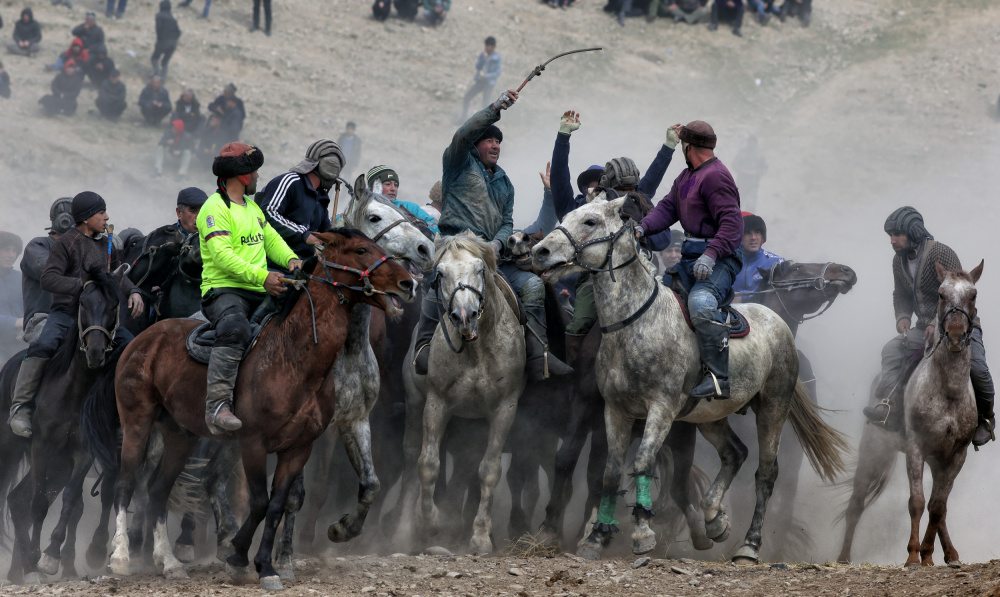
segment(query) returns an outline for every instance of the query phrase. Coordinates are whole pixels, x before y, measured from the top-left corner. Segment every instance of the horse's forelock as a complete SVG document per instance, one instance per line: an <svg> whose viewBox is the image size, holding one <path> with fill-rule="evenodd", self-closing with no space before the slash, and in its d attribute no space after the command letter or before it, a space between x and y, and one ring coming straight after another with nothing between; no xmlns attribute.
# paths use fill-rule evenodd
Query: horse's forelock
<svg viewBox="0 0 1000 597"><path fill-rule="evenodd" d="M435 268L450 253L461 251L467 252L484 261L487 271L490 273L497 271L497 262L495 254L491 246L472 235L466 235L465 234L445 238L437 248L435 260Z"/></svg>

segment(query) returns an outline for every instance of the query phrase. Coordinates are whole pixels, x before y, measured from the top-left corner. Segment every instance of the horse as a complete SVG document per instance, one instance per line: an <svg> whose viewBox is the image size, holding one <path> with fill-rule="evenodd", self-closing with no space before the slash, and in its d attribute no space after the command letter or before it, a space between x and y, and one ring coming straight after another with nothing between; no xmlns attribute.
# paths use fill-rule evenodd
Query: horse
<svg viewBox="0 0 1000 597"><path fill-rule="evenodd" d="M502 449L516 413L518 400L525 386L524 370L525 360L524 337L518 313L508 305L497 280L497 260L492 248L468 233L438 241L432 289L438 296L441 319L429 348L429 375L415 374L413 363L414 339L411 343L404 367L404 379L407 397L404 445L404 504L415 505L415 523L421 537L438 532L442 522L439 508L434 502L434 493L440 470L440 442L451 417L489 420L488 443L479 467L480 499L469 548L473 553L487 554L493 552L491 511L494 491L500 479Z"/></svg>
<svg viewBox="0 0 1000 597"><path fill-rule="evenodd" d="M290 579L295 515L302 504L307 503L303 542L311 543L319 511L331 489L329 480L339 471L331 471L335 441L338 435L345 448L349 461L362 484L360 491L365 497L358 502L370 506L380 492L374 461L369 416L381 392L380 378L386 368L383 356L386 324L384 314L362 302L353 306L347 340L333 367L334 384L337 389L338 410L330 428L314 443L314 454L307 465L306 486L312 489L312 499L305 503L302 494L305 488L300 482L295 485L285 518L277 559L279 573ZM414 223L415 218L392 204L388 198L367 191L360 176L354 195L344 214L344 225L360 231L407 268L416 280L433 264L433 244ZM330 540L337 542L345 540L334 525L328 531ZM368 511L356 517L363 522ZM383 441L392 440L378 436Z"/></svg>
<svg viewBox="0 0 1000 597"><path fill-rule="evenodd" d="M102 271L92 272L84 283L79 299L77 335L69 334L47 367L51 374L44 377L40 386L32 425L35 430L30 448L30 471L8 495L15 535L14 555L9 577L17 577L19 567L25 582L35 584L41 581L39 570L48 574L57 574L61 561L65 577L76 577L74 565L76 527L83 513L82 492L84 478L94 462L81 438L79 413L87 392L108 362L114 362L116 357L115 337L121 320L119 281L124 272L120 270L113 275ZM40 552L40 536L46 515L57 494L64 489L62 513L44 553Z"/></svg>
<svg viewBox="0 0 1000 597"><path fill-rule="evenodd" d="M693 422L718 452L723 465L701 503L708 537L720 544L728 538L731 526L722 499L746 457L746 450L725 419L748 403L757 415L759 454L755 514L743 543L733 560L740 563L757 563L762 540L761 527L777 473L776 460L782 425L789 416L813 466L824 479L832 479L843 470L842 452L848 448L844 438L819 418L798 377L798 360L790 330L775 312L756 304L738 306L751 325L750 335L730 342L731 400L693 401L686 394L700 379L701 367L694 333L688 328L679 299L670 292L662 292L651 263L638 253L631 226L622 220L623 197L610 201L598 199L574 211L533 250L533 263L547 281L583 271L593 271L596 303L603 334L596 367L598 385L604 398L609 457L605 469L599 518L577 554L592 559L599 558L615 529L614 510L626 451L635 420L647 420L634 465L637 492L633 553L649 553L657 542L648 522L653 515L649 489L657 455L674 420Z"/></svg>
<svg viewBox="0 0 1000 597"><path fill-rule="evenodd" d="M237 414L243 422L242 429L228 437L239 439L250 495L250 513L232 542L235 552L227 558L227 571L236 578L247 572L249 548L258 525L266 518L265 529L254 562L262 588L280 591L283 587L272 564L273 541L293 482L300 476L314 441L336 416L337 404L332 367L347 338L350 313L354 303L365 302L396 315L400 300L413 300L415 283L405 269L357 231L339 229L316 235L326 244L321 257L309 258L303 268L306 277L293 283L302 289L293 291L280 315L268 322L259 334L255 348L244 359L234 393ZM138 336L124 352L117 368L115 391L123 432L120 475L115 494L116 524L110 567L114 574L127 575L130 569L126 513L135 487L136 474L150 430L155 423L164 439L164 457L150 487L150 516L155 519L154 560L166 577L186 577L182 564L172 555L166 531L166 498L198 437L211 436L204 422L205 367L187 356L184 340L199 322L174 318L157 323ZM347 539L361 531L357 513L365 508L360 502L355 514L338 523ZM267 488L266 454L276 452L278 459L269 499Z"/></svg>

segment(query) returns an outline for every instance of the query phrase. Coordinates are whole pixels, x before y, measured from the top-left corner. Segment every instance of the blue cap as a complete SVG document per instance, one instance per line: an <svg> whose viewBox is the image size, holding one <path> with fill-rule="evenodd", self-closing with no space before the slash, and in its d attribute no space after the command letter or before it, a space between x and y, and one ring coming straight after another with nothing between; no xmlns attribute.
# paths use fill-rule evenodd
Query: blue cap
<svg viewBox="0 0 1000 597"><path fill-rule="evenodd" d="M204 191L196 187L189 187L179 191L177 198L177 205L180 206L182 205L194 208L201 208L207 200L208 196Z"/></svg>

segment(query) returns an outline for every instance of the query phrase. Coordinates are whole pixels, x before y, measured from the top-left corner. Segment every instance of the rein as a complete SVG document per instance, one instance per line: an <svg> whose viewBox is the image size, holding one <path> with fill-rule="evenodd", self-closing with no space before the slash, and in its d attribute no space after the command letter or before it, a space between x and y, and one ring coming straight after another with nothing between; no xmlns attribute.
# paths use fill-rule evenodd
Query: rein
<svg viewBox="0 0 1000 597"><path fill-rule="evenodd" d="M395 227L408 221L404 218L400 219L395 221L378 232L371 240L377 244L380 239L388 232Z"/></svg>
<svg viewBox="0 0 1000 597"><path fill-rule="evenodd" d="M114 348L113 344L115 335L120 323L120 305L115 311L115 323L110 331L105 327L97 325L93 325L83 329L82 321L78 312L77 319L81 353L86 351L85 337L88 332L95 331L99 331L108 338L108 343L104 350L105 354L111 352ZM88 279L83 285L81 291L94 282Z"/></svg>
<svg viewBox="0 0 1000 597"><path fill-rule="evenodd" d="M484 293L486 289L485 271L481 272L483 280L483 291L464 283L459 283L449 295L448 306L448 312L451 312L454 300L458 292L462 290L466 290L478 297L480 304L480 317L485 312L485 302ZM447 344L454 354L458 354L465 350L466 343L463 338L458 349L456 349L449 335L446 324L440 326L441 327ZM439 321L443 321L445 313L442 308L442 304L440 292L439 273L435 278L434 283Z"/></svg>
<svg viewBox="0 0 1000 597"><path fill-rule="evenodd" d="M575 265L596 273L606 271L610 274L612 282L616 282L614 270L623 268L630 264L637 259L638 253L619 265L613 266L613 254L616 241L627 231L633 227L629 224L625 224L615 233L581 243L576 241L568 230L561 225L556 226L555 229L563 233L574 248L574 253L571 259L564 265ZM595 267L578 262L583 250L590 246L607 242L610 243L601 266Z"/></svg>
<svg viewBox="0 0 1000 597"><path fill-rule="evenodd" d="M801 324L809 320L817 318L830 308L839 294L835 294L831 299L825 293L828 282L825 278L825 274L833 262L826 262L818 277L802 278L778 281L774 281L774 274L777 267L780 263L773 264L770 270L768 282L769 289L753 291L733 293L739 296L750 296L766 294L774 294L779 303L788 315L793 315L782 299L781 292L789 292L804 289L815 289L824 292L825 303L820 310L810 315L804 315L797 318L797 323Z"/></svg>
<svg viewBox="0 0 1000 597"><path fill-rule="evenodd" d="M970 346L974 329L974 319L965 309L956 306L947 310L938 322L938 339L934 346L926 356L931 356L947 335L945 328L945 323L948 317L954 313L960 313L965 316L968 324L967 329L960 338L960 344L962 351Z"/></svg>

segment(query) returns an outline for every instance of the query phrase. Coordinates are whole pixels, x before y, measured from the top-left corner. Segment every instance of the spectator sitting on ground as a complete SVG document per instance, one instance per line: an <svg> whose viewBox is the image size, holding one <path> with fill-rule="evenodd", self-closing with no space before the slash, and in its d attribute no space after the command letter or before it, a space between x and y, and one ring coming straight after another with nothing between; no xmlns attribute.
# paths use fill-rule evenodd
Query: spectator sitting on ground
<svg viewBox="0 0 1000 597"><path fill-rule="evenodd" d="M451 0L423 0L424 16L431 26L437 26L443 23L451 7Z"/></svg>
<svg viewBox="0 0 1000 597"><path fill-rule="evenodd" d="M780 15L780 10L775 4L775 0L748 0L750 9L754 10L757 14L759 23L763 26L768 23L772 14Z"/></svg>
<svg viewBox="0 0 1000 597"><path fill-rule="evenodd" d="M34 20L32 9L29 7L22 10L19 19L14 27L13 36L14 42L7 46L8 52L14 54L30 56L38 52L40 42L42 38L40 25Z"/></svg>
<svg viewBox="0 0 1000 597"><path fill-rule="evenodd" d="M176 102L174 108L172 120L181 119L184 123L184 128L185 132L193 135L199 128L204 118L200 112L200 104L195 95L194 90L189 88L184 90Z"/></svg>
<svg viewBox="0 0 1000 597"><path fill-rule="evenodd" d="M83 75L78 70L75 61L70 58L63 66L63 71L56 75L51 84L51 94L43 96L39 101L47 115L63 114L69 116L75 114L77 107L77 97L82 89Z"/></svg>
<svg viewBox="0 0 1000 597"><path fill-rule="evenodd" d="M710 12L706 7L708 0L651 0L647 21L653 21L658 16L666 18L671 18L676 22L685 22L692 25L709 18Z"/></svg>
<svg viewBox="0 0 1000 597"><path fill-rule="evenodd" d="M179 161L178 172L176 180L181 181L187 174L192 155L193 141L192 134L185 132L184 120L176 119L171 122L171 127L163 135L156 148L154 161L155 177L163 176L163 166L165 157L169 156Z"/></svg>
<svg viewBox="0 0 1000 597"><path fill-rule="evenodd" d="M341 148L345 157L346 162L341 171L341 177L352 183L352 178L351 174L353 170L361 161L361 151L362 143L361 138L355 135L356 126L354 122L347 122L345 128L345 132L340 135L336 141Z"/></svg>
<svg viewBox="0 0 1000 597"><path fill-rule="evenodd" d="M141 112L146 123L151 126L157 126L165 116L171 113L171 104L168 91L163 86L162 78L158 76L153 76L150 83L142 90L138 101Z"/></svg>
<svg viewBox="0 0 1000 597"><path fill-rule="evenodd" d="M391 0L375 0L372 7L373 18L378 21L385 21L390 16L391 10Z"/></svg>
<svg viewBox="0 0 1000 597"><path fill-rule="evenodd" d="M107 80L110 72L116 68L114 62L107 54L107 49L105 44L101 43L93 47L91 51L92 55L86 66L85 71L91 82L95 86L99 88L103 82Z"/></svg>
<svg viewBox="0 0 1000 597"><path fill-rule="evenodd" d="M104 118L116 122L127 107L126 96L126 89L125 84L121 82L119 70L112 68L108 73L108 77L105 81L101 83L95 103L100 115Z"/></svg>
<svg viewBox="0 0 1000 597"><path fill-rule="evenodd" d="M0 64L0 97L7 98L9 99L11 95L11 87L9 74L5 70L1 61Z"/></svg>
<svg viewBox="0 0 1000 597"><path fill-rule="evenodd" d="M811 4L812 0L785 0L778 14L781 21L784 22L787 17L798 17L804 28L810 25L811 12Z"/></svg>
<svg viewBox="0 0 1000 597"><path fill-rule="evenodd" d="M166 78L169 61L176 50L181 32L176 20L170 11L171 5L169 0L161 0L159 6L160 10L155 17L156 41L151 59L153 74Z"/></svg>
<svg viewBox="0 0 1000 597"><path fill-rule="evenodd" d="M93 12L87 12L85 22L73 28L72 35L81 40L84 48L91 51L99 44L103 44L105 40L105 35L103 30L96 22L96 14Z"/></svg>
<svg viewBox="0 0 1000 597"><path fill-rule="evenodd" d="M738 37L742 37L741 29L745 8L742 0L714 0L711 11L711 22L708 28L712 31L718 30L719 21L731 23L733 27L732 33Z"/></svg>
<svg viewBox="0 0 1000 597"><path fill-rule="evenodd" d="M82 41L78 38L74 38L69 48L64 53L60 54L55 63L51 65L46 65L46 70L61 71L65 62L71 58L77 64L77 68L81 70L82 76L82 69L86 68L86 64L89 59L89 51L83 47Z"/></svg>
<svg viewBox="0 0 1000 597"><path fill-rule="evenodd" d="M208 111L218 114L222 117L222 126L226 134L230 136L232 141L238 139L242 128L246 113L243 100L235 95L237 88L233 83L229 83L224 89L223 94L217 97L208 107Z"/></svg>
<svg viewBox="0 0 1000 597"><path fill-rule="evenodd" d="M197 155L197 162L207 167L211 166L215 158L226 144L232 141L228 136L222 126L222 117L216 113L211 113L205 126L200 127L197 142L197 146L195 151Z"/></svg>

